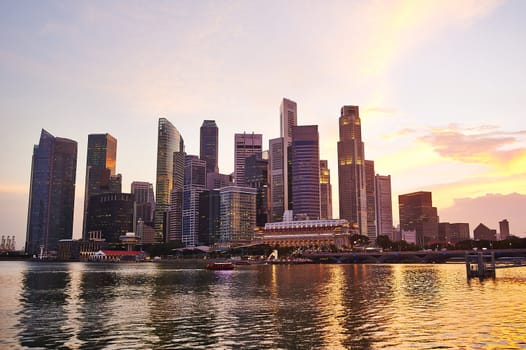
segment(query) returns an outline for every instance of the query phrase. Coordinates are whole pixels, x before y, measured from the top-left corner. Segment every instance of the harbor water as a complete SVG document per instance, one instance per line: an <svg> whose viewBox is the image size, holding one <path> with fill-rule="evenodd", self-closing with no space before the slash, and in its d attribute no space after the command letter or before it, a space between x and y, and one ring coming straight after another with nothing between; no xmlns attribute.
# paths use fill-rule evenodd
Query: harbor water
<svg viewBox="0 0 526 350"><path fill-rule="evenodd" d="M67 349L374 349L488 349L526 348L526 267L499 270L495 279L467 279L464 264L330 265L261 265L241 266L232 271L207 271L202 263L195 261L150 263L42 263L26 261L0 261L0 349L32 348Z"/></svg>

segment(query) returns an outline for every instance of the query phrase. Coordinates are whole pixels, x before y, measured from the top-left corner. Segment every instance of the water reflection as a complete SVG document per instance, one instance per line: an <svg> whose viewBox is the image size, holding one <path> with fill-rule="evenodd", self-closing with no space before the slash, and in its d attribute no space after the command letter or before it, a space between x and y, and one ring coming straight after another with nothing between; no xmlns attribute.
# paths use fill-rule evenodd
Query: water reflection
<svg viewBox="0 0 526 350"><path fill-rule="evenodd" d="M346 349L391 348L511 348L526 347L526 296L526 269L502 271L494 281L466 283L463 265L330 265L248 266L232 271L207 271L191 263L151 264L40 264L19 262L1 265L0 281L2 297L0 308L4 321L0 325L2 333L1 347L92 349L115 348L138 349L215 348L272 349L316 348Z"/></svg>

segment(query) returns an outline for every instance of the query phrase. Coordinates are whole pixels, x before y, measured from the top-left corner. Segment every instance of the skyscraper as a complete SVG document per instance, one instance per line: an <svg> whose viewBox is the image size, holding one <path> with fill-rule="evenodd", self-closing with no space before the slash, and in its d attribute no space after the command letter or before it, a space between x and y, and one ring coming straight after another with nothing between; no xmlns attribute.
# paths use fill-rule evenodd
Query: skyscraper
<svg viewBox="0 0 526 350"><path fill-rule="evenodd" d="M110 193L120 186L120 177L116 177L116 163L117 141L111 134L92 134L88 135L88 143L86 169L84 205L83 226L83 238L87 240L87 234L86 223L89 207L89 200L91 196L106 193Z"/></svg>
<svg viewBox="0 0 526 350"><path fill-rule="evenodd" d="M369 160L365 160L365 169L366 191L367 220L367 234L370 243L376 244L377 233L376 228L376 207L375 174L374 161Z"/></svg>
<svg viewBox="0 0 526 350"><path fill-rule="evenodd" d="M158 129L157 163L156 180L156 204L154 216L154 227L159 240L164 240L165 231L166 213L170 206L170 196L174 183L174 152L184 152L184 141L178 130L165 118L159 118Z"/></svg>
<svg viewBox="0 0 526 350"><path fill-rule="evenodd" d="M55 137L42 128L39 144L34 146L32 161L26 237L26 253L32 255L42 253L46 254L58 251L58 242L62 239L71 239L73 231L73 217L75 193L75 183L77 159L77 142L63 138Z"/></svg>
<svg viewBox="0 0 526 350"><path fill-rule="evenodd" d="M245 177L247 185L248 186L256 189L256 225L262 227L268 222L268 207L267 203L268 195L268 159L262 159L262 155L255 154L245 159Z"/></svg>
<svg viewBox="0 0 526 350"><path fill-rule="evenodd" d="M283 202L284 204L284 210L290 210L289 206L291 202L290 193L292 187L290 170L291 172L290 159L290 147L292 143L293 129L297 124L297 103L286 98L283 98L280 108L280 135L283 139L283 175L284 183L283 192L284 198Z"/></svg>
<svg viewBox="0 0 526 350"><path fill-rule="evenodd" d="M206 161L206 173L219 173L218 164L218 128L214 120L204 120L202 125L200 129L200 159Z"/></svg>
<svg viewBox="0 0 526 350"><path fill-rule="evenodd" d="M332 219L332 187L330 181L330 170L328 167L328 160L320 160L320 211L321 209L320 216L321 219Z"/></svg>
<svg viewBox="0 0 526 350"><path fill-rule="evenodd" d="M316 220L320 218L320 171L319 148L319 138L317 125L311 125L309 126L293 126L292 131L291 153L292 175L292 194L293 204L292 208L295 217L300 217L305 219Z"/></svg>
<svg viewBox="0 0 526 350"><path fill-rule="evenodd" d="M364 146L361 135L361 123L358 106L343 106L341 109L341 115L339 119L339 134L340 140L338 143L338 163L340 219L345 219L351 223L357 223L360 234L367 235L367 208L364 157Z"/></svg>
<svg viewBox="0 0 526 350"><path fill-rule="evenodd" d="M243 241L248 241L252 239L254 229L256 222L256 189L245 187L231 186L220 189L220 242Z"/></svg>
<svg viewBox="0 0 526 350"><path fill-rule="evenodd" d="M402 231L416 231L416 242L417 246L422 247L438 239L438 219L437 208L432 206L432 196L431 192L421 191L407 194L399 195L399 204L400 226Z"/></svg>
<svg viewBox="0 0 526 350"><path fill-rule="evenodd" d="M509 223L507 219L503 219L505 220L499 221L499 225L500 233L499 231L500 239L501 240L505 240L509 238L510 234Z"/></svg>
<svg viewBox="0 0 526 350"><path fill-rule="evenodd" d="M100 237L109 243L120 243L120 236L132 231L133 229L133 209L134 199L132 194L128 193L105 193L91 196L89 202L89 210L86 222L87 231L89 237L95 233L100 233Z"/></svg>
<svg viewBox="0 0 526 350"><path fill-rule="evenodd" d="M394 237L393 225L392 206L391 180L390 175L384 176L376 174L375 179L375 190L376 212L376 223L378 236L382 235L387 236L393 241L399 241L398 237Z"/></svg>
<svg viewBox="0 0 526 350"><path fill-rule="evenodd" d="M204 242L198 242L199 232L199 201L200 193L206 191L206 169L207 163L196 156L188 155L185 159L184 188L183 193L183 221L182 242L188 246L194 246Z"/></svg>
<svg viewBox="0 0 526 350"><path fill-rule="evenodd" d="M262 134L256 134L252 133L250 134L245 133L241 134L235 134L234 155L234 169L235 167L234 175L236 186L246 186L245 175L245 159L250 156L254 154L260 154L262 151Z"/></svg>
<svg viewBox="0 0 526 350"><path fill-rule="evenodd" d="M135 181L131 183L131 193L134 197L134 232L136 232L136 225L138 220L141 219L145 224L153 225L153 217L155 205L153 188L153 184L146 182L139 181Z"/></svg>

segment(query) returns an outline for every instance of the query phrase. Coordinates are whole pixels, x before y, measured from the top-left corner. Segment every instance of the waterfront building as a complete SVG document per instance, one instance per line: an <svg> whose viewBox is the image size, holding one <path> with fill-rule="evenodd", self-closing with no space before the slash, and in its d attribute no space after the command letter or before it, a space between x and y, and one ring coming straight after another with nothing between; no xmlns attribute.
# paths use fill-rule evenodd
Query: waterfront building
<svg viewBox="0 0 526 350"><path fill-rule="evenodd" d="M220 243L235 242L249 242L253 236L253 231L256 225L256 189L252 188L235 186L220 188Z"/></svg>
<svg viewBox="0 0 526 350"><path fill-rule="evenodd" d="M174 152L184 152L184 141L178 130L165 118L159 118L158 127L157 161L156 180L156 201L154 215L154 227L156 231L157 239L161 241L165 239L166 231L166 220L167 212L170 207L170 200L171 194L174 184L174 175L177 177L178 173L174 174L174 168L177 171L181 171L180 165L174 167Z"/></svg>
<svg viewBox="0 0 526 350"><path fill-rule="evenodd" d="M61 239L72 239L75 191L75 184L77 160L77 142L69 139L55 137L42 128L39 144L34 146L31 169L26 240L26 253L30 255L49 254L55 254L58 250L58 244Z"/></svg>
<svg viewBox="0 0 526 350"><path fill-rule="evenodd" d="M200 159L206 161L206 173L219 173L218 164L218 128L216 124L215 120L204 120L202 125L200 129Z"/></svg>
<svg viewBox="0 0 526 350"><path fill-rule="evenodd" d="M447 242L453 244L462 241L470 239L469 234L469 223L450 223L444 222L446 223L439 223L438 241Z"/></svg>
<svg viewBox="0 0 526 350"><path fill-rule="evenodd" d="M266 244L271 246L290 247L314 248L329 247L333 246L339 249L351 247L350 236L356 232L351 228L348 221L343 219L334 220L332 219L323 219L321 220L303 220L276 222L265 224L265 228L256 228L253 243Z"/></svg>
<svg viewBox="0 0 526 350"><path fill-rule="evenodd" d="M497 233L495 229L491 229L489 228L485 225L481 223L474 229L474 239L477 240L481 240L496 241L497 239Z"/></svg>
<svg viewBox="0 0 526 350"><path fill-rule="evenodd" d="M245 133L241 134L235 134L234 153L234 177L236 186L246 186L245 173L245 159L250 156L256 154L260 154L262 151L262 134L256 134L252 133L250 134Z"/></svg>
<svg viewBox="0 0 526 350"><path fill-rule="evenodd" d="M234 184L234 178L232 174L209 173L207 173L206 178L206 188L209 190L218 189L222 187L231 186L235 185Z"/></svg>
<svg viewBox="0 0 526 350"><path fill-rule="evenodd" d="M296 126L292 127L291 159L292 169L292 209L295 217L304 217L312 220L316 220L320 218L320 171L319 148L319 137L317 124L308 126Z"/></svg>
<svg viewBox="0 0 526 350"><path fill-rule="evenodd" d="M284 139L281 137L269 140L269 180L270 184L269 189L269 222L275 222L282 221L283 215L286 207L288 211L288 197L285 199L285 192L286 182L284 176L284 167L286 164L284 160L284 151L287 147L284 147Z"/></svg>
<svg viewBox="0 0 526 350"><path fill-rule="evenodd" d="M182 236L182 242L188 246L195 246L199 243L199 199L200 193L206 190L206 170L207 164L205 160L201 160L197 156L191 155L187 155L185 159L185 165L184 180L182 221L183 225Z"/></svg>
<svg viewBox="0 0 526 350"><path fill-rule="evenodd" d="M320 160L320 219L332 219L332 187L330 181L330 170L328 167L328 160Z"/></svg>
<svg viewBox="0 0 526 350"><path fill-rule="evenodd" d="M245 163L245 177L247 186L256 189L256 226L264 226L268 219L268 207L267 203L268 197L268 159L262 159L263 154L256 154L246 158Z"/></svg>
<svg viewBox="0 0 526 350"><path fill-rule="evenodd" d="M361 135L361 123L358 106L343 106L341 109L341 115L339 119L338 165L339 189L339 199L340 217L358 225L360 234L367 235L367 208L364 158L364 146Z"/></svg>
<svg viewBox="0 0 526 350"><path fill-rule="evenodd" d="M499 221L500 236L500 240L505 240L509 238L510 234L509 223L507 219L503 219L505 220Z"/></svg>
<svg viewBox="0 0 526 350"><path fill-rule="evenodd" d="M388 236L392 242L400 240L398 235L393 234L396 232L393 228L392 202L391 181L390 175L384 176L376 174L375 179L375 191L376 213L376 220L377 234L380 235Z"/></svg>
<svg viewBox="0 0 526 350"><path fill-rule="evenodd" d="M91 196L89 202L89 209L86 227L88 235L85 240L89 240L94 238L94 234L101 235L97 238L103 240L108 243L120 243L120 236L133 231L133 220L134 196L130 193L105 193Z"/></svg>
<svg viewBox="0 0 526 350"><path fill-rule="evenodd" d="M375 178L375 174L374 161L369 160L365 160L365 171L366 193L367 222L367 235L371 244L375 245L378 234L377 235L376 212L376 195Z"/></svg>
<svg viewBox="0 0 526 350"><path fill-rule="evenodd" d="M416 231L416 243L419 247L423 247L428 244L438 240L438 219L437 208L432 206L432 192L420 191L407 194L399 195L399 205L400 225L402 231Z"/></svg>
<svg viewBox="0 0 526 350"><path fill-rule="evenodd" d="M220 192L217 190L205 190L199 194L199 241L206 245L212 245L220 241Z"/></svg>
<svg viewBox="0 0 526 350"><path fill-rule="evenodd" d="M92 134L88 135L88 140L85 183L84 208L83 221L83 236L85 240L87 236L86 224L89 208L88 206L90 197L95 195L114 192L116 193L120 192L121 178L116 176L116 163L117 139L108 133L103 134Z"/></svg>
<svg viewBox="0 0 526 350"><path fill-rule="evenodd" d="M134 225L133 232L137 233L137 224L139 220L142 220L143 224L145 224L153 227L153 219L155 204L153 188L153 184L148 182L135 181L131 183L131 192L134 197Z"/></svg>
<svg viewBox="0 0 526 350"><path fill-rule="evenodd" d="M170 194L169 206L165 216L165 242L181 242L183 234L183 199L186 155L186 154L183 150L182 152L173 152L173 185Z"/></svg>

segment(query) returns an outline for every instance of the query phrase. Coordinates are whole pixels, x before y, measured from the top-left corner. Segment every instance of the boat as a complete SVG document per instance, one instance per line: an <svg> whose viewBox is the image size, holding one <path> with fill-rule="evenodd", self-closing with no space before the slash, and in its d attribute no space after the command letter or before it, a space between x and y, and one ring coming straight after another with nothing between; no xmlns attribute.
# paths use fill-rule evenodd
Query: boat
<svg viewBox="0 0 526 350"><path fill-rule="evenodd" d="M206 267L206 269L211 270L231 270L235 269L235 265L231 263L227 262L215 262L208 264Z"/></svg>

